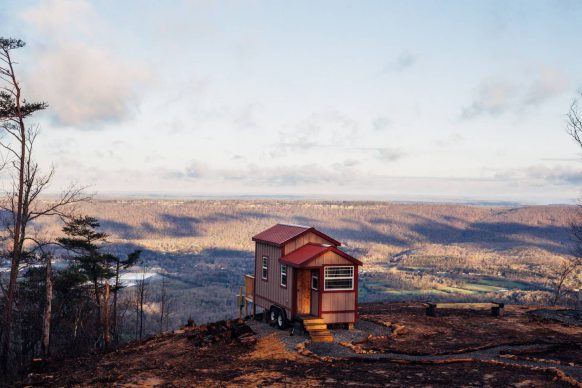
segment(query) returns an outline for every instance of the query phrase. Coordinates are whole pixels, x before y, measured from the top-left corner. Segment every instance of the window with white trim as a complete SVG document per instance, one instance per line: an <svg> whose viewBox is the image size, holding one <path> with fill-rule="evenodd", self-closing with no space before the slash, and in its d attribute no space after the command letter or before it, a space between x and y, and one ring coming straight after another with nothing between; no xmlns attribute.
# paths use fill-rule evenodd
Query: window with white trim
<svg viewBox="0 0 582 388"><path fill-rule="evenodd" d="M280 271L280 285L284 287L287 287L287 265L285 264L281 264Z"/></svg>
<svg viewBox="0 0 582 388"><path fill-rule="evenodd" d="M312 270L311 273L311 289L317 291L319 286L319 270Z"/></svg>
<svg viewBox="0 0 582 388"><path fill-rule="evenodd" d="M267 256L263 256L262 259L262 271L261 275L262 279L267 280L268 274L268 258Z"/></svg>
<svg viewBox="0 0 582 388"><path fill-rule="evenodd" d="M354 266L331 266L329 267L325 267L324 278L324 290L353 290L354 282Z"/></svg>

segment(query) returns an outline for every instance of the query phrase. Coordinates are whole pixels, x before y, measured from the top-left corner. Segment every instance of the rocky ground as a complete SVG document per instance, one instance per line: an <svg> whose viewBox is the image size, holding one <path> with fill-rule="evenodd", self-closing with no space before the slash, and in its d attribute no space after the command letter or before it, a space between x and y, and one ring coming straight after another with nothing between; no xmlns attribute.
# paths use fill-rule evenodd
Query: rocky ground
<svg viewBox="0 0 582 388"><path fill-rule="evenodd" d="M434 317L427 317L420 305L412 303L362 304L360 311L361 320L354 331L333 330L335 342L330 344L311 344L300 330L280 331L262 322L223 322L212 326L188 327L176 332L159 335L148 340L131 344L105 355L94 355L42 366L16 385L55 386L122 386L126 387L159 386L173 387L194 386L332 386L344 385L367 386L466 386L513 387L582 386L582 327L556 322L546 310L542 320L529 313L536 308L525 306L509 306L504 317L494 318L484 311L451 310Z"/></svg>

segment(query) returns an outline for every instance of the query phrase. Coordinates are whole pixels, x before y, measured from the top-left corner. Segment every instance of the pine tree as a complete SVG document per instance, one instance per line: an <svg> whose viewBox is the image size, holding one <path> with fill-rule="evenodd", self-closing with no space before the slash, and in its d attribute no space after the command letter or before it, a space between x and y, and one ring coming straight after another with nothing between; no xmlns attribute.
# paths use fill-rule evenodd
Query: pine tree
<svg viewBox="0 0 582 388"><path fill-rule="evenodd" d="M72 262L70 270L80 275L78 286L88 283L92 285L93 300L95 305L95 333L98 338L102 332L105 349L109 346L109 302L110 280L115 277L114 294L114 318L116 314L117 293L120 288L119 279L119 271L133 265L139 259L140 251L135 251L129 254L126 260L122 260L114 255L101 252L108 235L97 230L100 225L96 218L86 216L74 217L66 223L63 229L66 237L58 239L59 243L72 254L67 258Z"/></svg>

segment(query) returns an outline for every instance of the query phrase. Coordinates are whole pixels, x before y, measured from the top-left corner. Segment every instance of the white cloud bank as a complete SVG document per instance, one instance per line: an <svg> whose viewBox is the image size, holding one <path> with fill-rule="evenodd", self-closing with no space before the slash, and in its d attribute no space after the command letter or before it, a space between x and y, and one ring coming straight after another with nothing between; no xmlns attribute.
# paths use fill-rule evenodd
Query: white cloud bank
<svg viewBox="0 0 582 388"><path fill-rule="evenodd" d="M124 59L110 48L100 46L99 35L105 28L90 3L84 0L49 0L41 2L38 6L22 12L20 16L29 28L37 30L43 41L32 43L29 49L34 60L34 69L26 74L25 80L33 98L47 101L50 106L48 113L57 124L75 127L82 129L92 129L105 122L120 121L131 115L150 73L146 65Z"/></svg>
<svg viewBox="0 0 582 388"><path fill-rule="evenodd" d="M474 94L472 103L464 107L461 115L463 119L469 119L484 115L487 115L495 117L510 111L521 112L528 108L535 107L567 91L568 87L567 77L561 72L555 69L549 68L542 68L537 72L530 75L530 79L526 81L512 81L502 78L490 78L483 81L476 89Z"/></svg>

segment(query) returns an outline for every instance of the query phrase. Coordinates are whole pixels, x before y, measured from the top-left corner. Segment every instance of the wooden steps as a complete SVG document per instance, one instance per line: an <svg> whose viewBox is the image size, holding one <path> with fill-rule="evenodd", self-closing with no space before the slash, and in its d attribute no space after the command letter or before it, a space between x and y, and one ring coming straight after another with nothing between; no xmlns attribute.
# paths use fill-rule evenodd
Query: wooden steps
<svg viewBox="0 0 582 388"><path fill-rule="evenodd" d="M311 318L307 317L303 319L303 324L306 331L308 332L310 337L313 342L333 342L333 337L327 328L327 326L324 321L320 318Z"/></svg>

